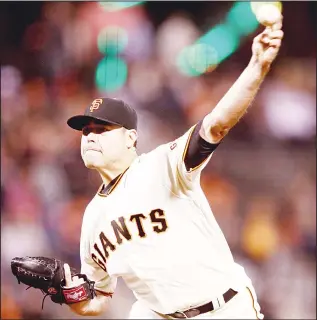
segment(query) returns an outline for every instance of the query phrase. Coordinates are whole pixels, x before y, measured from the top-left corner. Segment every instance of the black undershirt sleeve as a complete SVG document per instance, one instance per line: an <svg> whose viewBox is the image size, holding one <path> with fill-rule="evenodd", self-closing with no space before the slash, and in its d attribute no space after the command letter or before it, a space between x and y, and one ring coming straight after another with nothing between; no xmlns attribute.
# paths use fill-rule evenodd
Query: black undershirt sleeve
<svg viewBox="0 0 317 320"><path fill-rule="evenodd" d="M214 144L208 142L201 137L199 133L201 127L203 122L202 119L196 126L189 139L190 139L189 143L184 159L185 166L187 171L196 167L203 163L203 161L207 159L210 154L215 150L220 143Z"/></svg>

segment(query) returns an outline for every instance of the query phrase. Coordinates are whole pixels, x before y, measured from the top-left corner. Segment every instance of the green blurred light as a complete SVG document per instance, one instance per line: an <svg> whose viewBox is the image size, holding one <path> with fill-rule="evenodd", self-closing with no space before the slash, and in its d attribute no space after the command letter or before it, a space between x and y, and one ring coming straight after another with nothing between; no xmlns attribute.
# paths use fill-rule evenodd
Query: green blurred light
<svg viewBox="0 0 317 320"><path fill-rule="evenodd" d="M227 24L231 25L232 27L239 36L245 36L255 31L259 25L259 24L251 8L250 4L247 0L246 2L236 2L231 9L227 16L227 21L226 19Z"/></svg>
<svg viewBox="0 0 317 320"><path fill-rule="evenodd" d="M227 15L225 23L217 25L197 40L196 43L188 47L184 48L177 58L177 65L180 71L186 75L191 76L197 76L212 69L236 51L240 43L241 37L245 36L255 31L259 25L250 5L249 1L242 2L235 2ZM197 44L203 45L197 51ZM195 57L193 58L193 52L195 52Z"/></svg>
<svg viewBox="0 0 317 320"><path fill-rule="evenodd" d="M198 70L193 68L191 63L190 62L189 53L190 47L185 47L180 53L177 58L176 65L177 63L177 66L182 73L187 76L197 76L201 74Z"/></svg>
<svg viewBox="0 0 317 320"><path fill-rule="evenodd" d="M119 57L116 56L112 57L106 57L101 60L98 65L96 70L95 79L96 84L99 90L109 92L115 91L120 88L124 85L127 79L128 68L124 60Z"/></svg>
<svg viewBox="0 0 317 320"><path fill-rule="evenodd" d="M218 60L217 53L215 49L209 45L197 43L191 46L184 48L180 53L177 59L177 65L180 71L184 74L188 76L197 76L205 72L212 66L216 66Z"/></svg>
<svg viewBox="0 0 317 320"><path fill-rule="evenodd" d="M105 2L103 1L99 2L99 4L105 11L113 12L111 11L118 11L127 8L136 6L141 4L145 2L145 1L126 2Z"/></svg>
<svg viewBox="0 0 317 320"><path fill-rule="evenodd" d="M111 55L115 55L123 51L127 45L128 41L128 36L127 31L123 28L116 26L110 26L103 28L99 33L97 39L97 45L100 52L104 54Z"/></svg>
<svg viewBox="0 0 317 320"><path fill-rule="evenodd" d="M239 44L239 37L235 33L230 26L223 24L219 24L212 29L203 36L196 42L203 43L209 45L215 49L217 53L217 64L221 62L234 52L237 48Z"/></svg>

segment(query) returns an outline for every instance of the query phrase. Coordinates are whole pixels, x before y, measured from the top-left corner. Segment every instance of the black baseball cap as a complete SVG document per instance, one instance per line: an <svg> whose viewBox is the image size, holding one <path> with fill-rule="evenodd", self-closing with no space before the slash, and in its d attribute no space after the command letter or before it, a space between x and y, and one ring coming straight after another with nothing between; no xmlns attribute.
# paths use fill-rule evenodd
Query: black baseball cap
<svg viewBox="0 0 317 320"><path fill-rule="evenodd" d="M123 101L118 99L112 98L98 98L93 100L90 106L87 107L83 115L77 115L72 117L68 119L67 124L72 128L76 130L82 130L83 127L87 125L92 121L93 121L99 124L115 124L120 125L128 129L137 129L137 114L135 110L130 106Z"/></svg>

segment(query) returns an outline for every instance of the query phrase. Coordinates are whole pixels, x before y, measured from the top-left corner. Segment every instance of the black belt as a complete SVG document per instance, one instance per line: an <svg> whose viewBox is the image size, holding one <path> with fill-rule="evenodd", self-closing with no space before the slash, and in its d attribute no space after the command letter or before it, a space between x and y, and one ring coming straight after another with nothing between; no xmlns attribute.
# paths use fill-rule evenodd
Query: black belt
<svg viewBox="0 0 317 320"><path fill-rule="evenodd" d="M190 318L198 316L200 314L206 313L214 310L215 308L212 302L210 302L206 304L198 307L189 309L185 311L172 313L173 314L168 314L166 315L175 318ZM237 291L232 290L234 289L229 289L228 291L223 294L223 296L225 303L226 303L232 299L237 293ZM221 304L218 301L219 305Z"/></svg>

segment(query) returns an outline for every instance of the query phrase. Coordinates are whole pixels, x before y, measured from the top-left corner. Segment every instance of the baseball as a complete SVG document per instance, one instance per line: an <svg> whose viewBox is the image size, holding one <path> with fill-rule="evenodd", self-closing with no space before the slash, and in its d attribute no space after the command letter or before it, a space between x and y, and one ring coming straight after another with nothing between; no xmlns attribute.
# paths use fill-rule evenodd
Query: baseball
<svg viewBox="0 0 317 320"><path fill-rule="evenodd" d="M273 3L262 3L259 2L255 3L251 3L251 5L252 9L255 14L256 17L259 22L260 23L265 26L271 26L276 23L281 19L281 11L279 7Z"/></svg>

